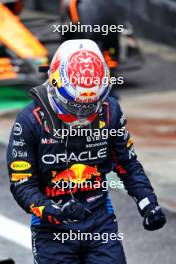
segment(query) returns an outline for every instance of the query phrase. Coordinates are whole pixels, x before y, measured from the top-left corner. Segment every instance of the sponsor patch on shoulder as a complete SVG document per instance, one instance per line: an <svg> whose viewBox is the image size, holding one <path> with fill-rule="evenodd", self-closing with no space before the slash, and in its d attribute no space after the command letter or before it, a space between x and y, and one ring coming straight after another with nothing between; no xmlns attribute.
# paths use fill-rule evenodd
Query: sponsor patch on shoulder
<svg viewBox="0 0 176 264"><path fill-rule="evenodd" d="M14 125L13 130L13 134L17 136L21 135L22 133L22 127L20 123L16 122Z"/></svg>

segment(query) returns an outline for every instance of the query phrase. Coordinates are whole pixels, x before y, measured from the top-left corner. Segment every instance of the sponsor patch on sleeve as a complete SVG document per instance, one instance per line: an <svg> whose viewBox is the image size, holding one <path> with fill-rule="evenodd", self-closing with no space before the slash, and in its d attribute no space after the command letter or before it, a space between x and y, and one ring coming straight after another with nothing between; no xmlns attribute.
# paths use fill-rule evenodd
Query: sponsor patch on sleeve
<svg viewBox="0 0 176 264"><path fill-rule="evenodd" d="M147 197L143 199L139 202L139 207L142 211L148 204L149 206L150 202L148 198Z"/></svg>
<svg viewBox="0 0 176 264"><path fill-rule="evenodd" d="M33 175L30 173L12 173L12 175L11 180L14 181L19 181L30 177Z"/></svg>
<svg viewBox="0 0 176 264"><path fill-rule="evenodd" d="M29 162L25 161L15 161L13 162L12 162L10 166L12 170L17 171L23 171L27 170L31 168L31 164Z"/></svg>

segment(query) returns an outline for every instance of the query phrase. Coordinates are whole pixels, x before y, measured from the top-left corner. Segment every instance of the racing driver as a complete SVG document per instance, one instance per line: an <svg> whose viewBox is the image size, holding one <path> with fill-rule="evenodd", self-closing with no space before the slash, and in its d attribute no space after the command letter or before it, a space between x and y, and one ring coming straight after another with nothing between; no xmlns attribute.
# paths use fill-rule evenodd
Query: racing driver
<svg viewBox="0 0 176 264"><path fill-rule="evenodd" d="M68 40L59 47L51 63L48 73L48 80L40 86L31 89L31 94L33 101L18 114L12 130L8 147L7 159L10 178L10 189L17 203L28 213L32 214L32 220L31 225L34 262L40 264L68 264L72 263L99 264L124 264L126 261L121 242L117 235L116 239L112 238L111 234L118 234L116 218L107 192L103 188L103 183L106 179L106 174L113 170L123 182L128 194L135 200L138 209L143 219L144 228L148 230L156 230L162 228L166 221L165 216L158 204L156 196L150 182L137 158L130 135L125 127L126 121L118 102L113 98L108 96L110 89L110 79L107 66L101 52L96 43L91 40ZM71 129L77 131L92 131L91 135L82 134L71 136ZM98 131L102 132L106 128L109 132L105 137L103 133L94 134ZM88 239L80 239L80 234L89 234ZM101 235L108 234L108 240L105 244ZM60 238L67 233L68 239L63 242ZM69 134L63 136L61 131L69 131ZM112 130L122 132L110 134ZM75 235L73 240L70 236L71 232Z"/></svg>

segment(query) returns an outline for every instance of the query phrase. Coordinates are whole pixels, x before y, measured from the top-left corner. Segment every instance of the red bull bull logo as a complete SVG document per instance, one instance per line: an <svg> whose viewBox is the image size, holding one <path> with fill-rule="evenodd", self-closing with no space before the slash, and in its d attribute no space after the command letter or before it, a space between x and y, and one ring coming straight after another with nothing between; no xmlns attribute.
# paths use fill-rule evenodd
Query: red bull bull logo
<svg viewBox="0 0 176 264"><path fill-rule="evenodd" d="M61 181L72 182L76 184L81 184L87 181L88 180L90 180L95 177L100 177L100 171L99 173L96 166L94 167L82 164L74 164L69 168L65 170L60 173L58 173L55 171L52 172L52 176L53 176L52 182L55 183Z"/></svg>
<svg viewBox="0 0 176 264"><path fill-rule="evenodd" d="M84 92L79 94L81 95L79 96L86 97L91 97L96 96L96 93L94 92Z"/></svg>
<svg viewBox="0 0 176 264"><path fill-rule="evenodd" d="M80 91L80 92L76 98L77 102L91 102L89 103L94 102L96 102L98 99L97 93L96 93L96 89L94 89L95 91L87 91L89 90L85 91Z"/></svg>

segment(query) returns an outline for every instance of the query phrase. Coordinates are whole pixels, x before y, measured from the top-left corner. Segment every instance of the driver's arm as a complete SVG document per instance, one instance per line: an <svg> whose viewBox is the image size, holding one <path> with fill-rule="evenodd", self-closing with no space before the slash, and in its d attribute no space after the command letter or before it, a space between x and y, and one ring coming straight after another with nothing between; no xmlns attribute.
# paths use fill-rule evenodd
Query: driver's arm
<svg viewBox="0 0 176 264"><path fill-rule="evenodd" d="M30 112L29 114L24 111L18 114L12 130L8 146L7 153L7 161L10 179L10 189L15 199L18 203L26 212L30 213L32 205L37 207L45 205L49 203L49 199L40 191L37 164L37 136L36 138L37 133L36 129L30 118Z"/></svg>
<svg viewBox="0 0 176 264"><path fill-rule="evenodd" d="M113 126L116 127L116 130L120 129L123 130L123 135L119 135L115 137L111 137L111 150L113 162L114 164L113 169L118 175L123 182L126 189L129 195L132 196L137 203L140 213L142 214L145 207L151 203L157 203L157 199L154 193L154 191L148 178L145 173L141 163L137 160L137 156L135 152L133 142L128 131L126 127L126 120L124 115L122 112L120 107L118 103L114 103L112 111L113 111L113 122L114 122Z"/></svg>

